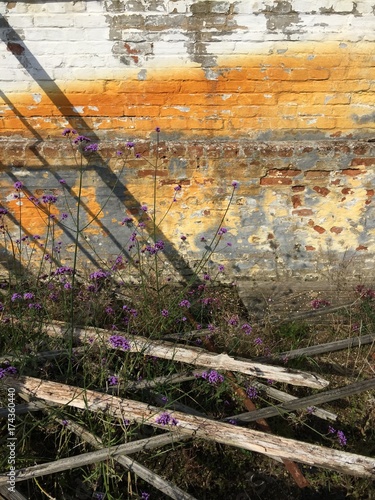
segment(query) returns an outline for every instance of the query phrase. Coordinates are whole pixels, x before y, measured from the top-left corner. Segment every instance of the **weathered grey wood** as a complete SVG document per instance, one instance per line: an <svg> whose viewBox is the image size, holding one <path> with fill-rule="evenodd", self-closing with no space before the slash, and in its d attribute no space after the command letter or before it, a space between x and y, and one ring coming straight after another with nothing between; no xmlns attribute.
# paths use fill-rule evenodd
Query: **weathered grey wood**
<svg viewBox="0 0 375 500"><path fill-rule="evenodd" d="M16 490L13 491L9 490L7 486L0 486L0 499L11 500L27 500L27 498L21 494L21 493Z"/></svg>
<svg viewBox="0 0 375 500"><path fill-rule="evenodd" d="M125 455L119 455L114 457L115 460L128 470L134 472L139 477L145 480L166 495L175 500L195 500L195 498L182 490L177 486L169 482L138 462ZM85 429L77 423L68 421L67 427L87 443L97 449L102 449L103 444L100 438Z"/></svg>
<svg viewBox="0 0 375 500"><path fill-rule="evenodd" d="M232 416L225 419L226 420L233 418L245 422L250 422L255 421L260 418L268 418L297 410L304 408L313 407L320 404L351 396L363 392L375 389L375 378L366 380L354 383L341 388L339 388L323 392L318 394L297 399L283 404L265 408L251 412L249 412Z"/></svg>
<svg viewBox="0 0 375 500"><path fill-rule="evenodd" d="M264 454L271 455L338 471L349 475L375 477L375 459L298 441L220 422L210 420L177 412L171 412L170 417L176 419L176 425L161 425L157 420L166 410L133 400L125 399L97 392L76 387L29 377L21 377L17 379L4 378L5 385L14 387L16 391L26 393L31 396L66 405L95 412L99 411L104 412L122 420L128 418L141 424L145 424L171 431L177 434L178 439L184 435L193 436L214 441ZM0 476L0 484L4 484L4 476Z"/></svg>
<svg viewBox="0 0 375 500"><path fill-rule="evenodd" d="M182 436L177 436L173 433L168 433L154 437L107 448L92 452L83 454L46 463L28 467L16 471L16 482L27 480L33 478L55 473L95 463L119 456L118 455L136 453L142 451L146 451L172 444L178 441L190 439L188 435ZM7 478L5 472L0 475L0 485L6 484Z"/></svg>
<svg viewBox="0 0 375 500"><path fill-rule="evenodd" d="M312 356L342 350L353 347L370 344L375 342L375 333L366 335L349 338L322 344L318 344L313 346L283 352L275 354L269 357L256 358L257 360L270 362L274 359L282 359L286 358L290 359L302 356Z"/></svg>
<svg viewBox="0 0 375 500"><path fill-rule="evenodd" d="M258 388L263 391L269 396L278 401L286 402L291 401L297 400L298 398L289 394L274 388L261 383L257 381L251 382L254 387ZM320 408L313 406L313 414L317 417L327 420L333 421L337 420L337 414L330 412Z"/></svg>
<svg viewBox="0 0 375 500"><path fill-rule="evenodd" d="M188 347L170 342L148 339L138 336L133 336L129 338L130 344L130 352L137 352L143 355L154 356L166 359L172 359L176 361L212 368L216 370L226 370L244 373L255 377L264 378L299 386L304 386L314 388L324 388L330 383L318 375L297 370L264 364L249 360L230 357L226 354L213 354L203 349L192 347ZM88 342L89 339L107 343L109 346L109 339L113 333L103 329L93 328L81 328L77 327L73 329L73 336L82 342ZM52 322L44 326L43 330L47 335L60 337L67 334L69 328L66 324L59 322ZM121 336L121 331L116 333Z"/></svg>

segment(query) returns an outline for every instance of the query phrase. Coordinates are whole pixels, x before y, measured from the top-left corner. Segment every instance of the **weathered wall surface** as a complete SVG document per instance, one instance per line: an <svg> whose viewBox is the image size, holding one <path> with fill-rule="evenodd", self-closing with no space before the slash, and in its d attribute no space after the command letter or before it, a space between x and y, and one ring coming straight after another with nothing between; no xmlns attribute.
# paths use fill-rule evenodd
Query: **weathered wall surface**
<svg viewBox="0 0 375 500"><path fill-rule="evenodd" d="M71 127L103 144L85 175L85 199L94 212L110 196L98 224L90 226L90 239L113 256L118 252L126 229L118 223L127 211L134 213L142 203L149 203L152 196L152 173L146 159L132 159L121 175L120 183L111 195L116 167L104 159L124 141L135 140L137 151L146 152L155 138L154 127L160 127L163 159L157 174L159 203L168 205L175 183L183 185L182 195L163 233L170 247L194 260L201 248L200 235L210 236L224 211L233 178L240 182L237 201L225 220L233 247L226 247L218 258L229 265L234 276L272 278L290 275L314 279L326 270L348 265L352 274L370 273L375 247L374 196L374 151L375 9L370 1L350 2L346 0L236 1L150 0L3 2L0 6L1 35L0 64L0 120L3 205L8 207L21 201L11 201L13 181L22 179L31 192L63 192L57 178L63 176L75 194L79 177L71 154L60 140L62 128ZM23 230L31 234L37 230L31 216L23 219ZM180 234L187 234L190 247L181 247Z"/></svg>

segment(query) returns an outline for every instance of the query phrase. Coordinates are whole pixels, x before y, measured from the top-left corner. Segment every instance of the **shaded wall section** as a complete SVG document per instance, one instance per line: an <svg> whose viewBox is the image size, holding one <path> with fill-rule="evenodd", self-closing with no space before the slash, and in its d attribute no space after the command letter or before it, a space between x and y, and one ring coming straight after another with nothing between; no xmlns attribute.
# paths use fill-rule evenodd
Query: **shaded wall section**
<svg viewBox="0 0 375 500"><path fill-rule="evenodd" d="M156 0L88 1L5 2L0 5L1 38L0 81L1 179L3 205L12 207L14 230L19 222L19 203L27 208L26 200L12 200L14 180L22 179L30 192L61 194L56 210L64 211L63 200L66 188L74 198L78 181L77 165L60 131L69 126L100 144L99 152L92 156L84 177L84 206L88 218L104 207L96 223L88 226L88 235L97 250L114 259L130 236L120 220L128 213L138 213L141 204L152 204L152 163L155 156L155 127L161 127L160 164L156 175L160 213L170 204L176 183L183 188L163 226L171 270L190 267L204 248L203 236L209 240L215 232L229 200L233 178L241 183L224 223L229 232L216 258L225 264L233 277L261 279L293 276L311 280L339 268L357 276L371 273L375 246L373 207L375 154L374 149L375 14L369 2L328 1L227 1ZM129 158L123 171L111 157L131 139L146 158ZM94 267L100 264L92 248L87 247L81 259ZM29 216L21 220L22 232L42 231ZM61 229L68 249L72 237ZM67 179L67 188L59 185L59 178ZM181 235L188 236L184 244Z"/></svg>

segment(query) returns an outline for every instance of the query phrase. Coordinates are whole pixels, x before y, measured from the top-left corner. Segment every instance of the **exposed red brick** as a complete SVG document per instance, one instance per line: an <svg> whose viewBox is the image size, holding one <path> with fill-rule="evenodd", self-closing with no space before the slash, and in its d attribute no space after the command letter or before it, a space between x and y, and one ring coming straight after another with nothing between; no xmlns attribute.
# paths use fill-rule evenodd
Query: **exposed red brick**
<svg viewBox="0 0 375 500"><path fill-rule="evenodd" d="M359 174L364 173L361 170L357 169L352 169L348 168L350 169L344 169L341 171L343 175L354 176L361 175Z"/></svg>
<svg viewBox="0 0 375 500"><path fill-rule="evenodd" d="M309 170L311 171L306 171L304 175L306 179L314 179L325 178L329 176L330 172L325 170Z"/></svg>
<svg viewBox="0 0 375 500"><path fill-rule="evenodd" d="M330 232L337 234L340 234L343 230L343 228L341 227L333 226L332 228L331 226Z"/></svg>
<svg viewBox="0 0 375 500"><path fill-rule="evenodd" d="M342 194L346 195L349 194L353 194L354 191L350 188L346 188L348 187L344 188L341 190Z"/></svg>
<svg viewBox="0 0 375 500"><path fill-rule="evenodd" d="M324 233L325 232L327 231L322 227L318 225L315 225L313 228L314 230L320 234Z"/></svg>
<svg viewBox="0 0 375 500"><path fill-rule="evenodd" d="M367 247L363 245L359 245L356 249L357 251L368 250L368 247Z"/></svg>
<svg viewBox="0 0 375 500"><path fill-rule="evenodd" d="M323 196L327 196L330 192L330 190L324 187L316 186L314 186L313 189L315 191L321 195Z"/></svg>
<svg viewBox="0 0 375 500"><path fill-rule="evenodd" d="M265 177L260 179L260 185L290 185L292 184L292 180L291 179L286 177L282 178L272 177Z"/></svg>
<svg viewBox="0 0 375 500"><path fill-rule="evenodd" d="M370 166L375 165L375 158L373 157L370 157L366 158L354 158L351 163L351 166L360 166L358 165Z"/></svg>
<svg viewBox="0 0 375 500"><path fill-rule="evenodd" d="M293 186L292 189L293 192L301 192L305 190L305 186L300 186L301 185L297 186Z"/></svg>
<svg viewBox="0 0 375 500"><path fill-rule="evenodd" d="M301 170L295 169L271 169L268 171L268 175L270 176L277 177L285 177L283 176L289 177L293 177L299 175L301 172Z"/></svg>
<svg viewBox="0 0 375 500"><path fill-rule="evenodd" d="M369 196L373 196L375 194L375 190L373 189L367 189L366 191L366 195Z"/></svg>
<svg viewBox="0 0 375 500"><path fill-rule="evenodd" d="M143 170L139 170L138 173L138 177L143 178L149 176L154 176L156 173L156 176L160 176L164 177L168 175L168 171L166 170L157 170L155 173L155 170L151 169L147 169Z"/></svg>
<svg viewBox="0 0 375 500"><path fill-rule="evenodd" d="M315 247L310 245L306 245L305 247L306 251L313 251L317 249Z"/></svg>
<svg viewBox="0 0 375 500"><path fill-rule="evenodd" d="M271 233L269 233L267 237L268 240L273 239L274 239L274 235Z"/></svg>
<svg viewBox="0 0 375 500"><path fill-rule="evenodd" d="M297 209L299 210L294 210L292 211L292 215L302 216L306 216L313 215L313 210L311 209Z"/></svg>
<svg viewBox="0 0 375 500"><path fill-rule="evenodd" d="M293 195L292 198L293 209L294 207L295 209L302 205L302 203L301 199L299 195Z"/></svg>
<svg viewBox="0 0 375 500"><path fill-rule="evenodd" d="M8 42L7 45L7 50L11 52L13 54L17 56L17 55L21 55L25 50L25 47L24 47L18 43L12 42Z"/></svg>
<svg viewBox="0 0 375 500"><path fill-rule="evenodd" d="M341 181L339 180L341 179L337 179L333 181L332 180L330 184L333 185L339 185Z"/></svg>

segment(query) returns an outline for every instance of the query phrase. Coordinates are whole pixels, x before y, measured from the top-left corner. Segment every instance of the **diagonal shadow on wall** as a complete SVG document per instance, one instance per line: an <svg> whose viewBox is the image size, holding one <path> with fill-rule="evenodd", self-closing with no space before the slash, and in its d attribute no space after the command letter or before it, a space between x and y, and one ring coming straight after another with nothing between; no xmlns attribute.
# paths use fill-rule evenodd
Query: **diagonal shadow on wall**
<svg viewBox="0 0 375 500"><path fill-rule="evenodd" d="M0 38L7 48L35 81L55 105L60 108L73 110L74 106L59 87L47 73L19 35L10 25L4 16L0 14ZM104 168L106 163L99 153L90 153L90 164L113 195L127 208L133 208L141 205L134 197L127 188L109 168ZM167 238L163 232L158 230L158 238L164 240L169 251L166 256L179 275L183 269L184 275L188 275L199 281L196 273ZM74 120L74 126L80 134L84 134L90 137L94 142L99 142L99 138L88 125L83 117L72 111L72 116L65 116L67 121ZM115 237L110 229L98 221L102 229L116 247L123 252L123 245ZM96 215L91 212L87 206L83 204L82 208L92 217ZM32 128L24 117L20 117L28 129ZM33 133L36 138L37 142L41 140L40 136L33 128ZM45 167L49 164L44 157L42 162ZM89 257L93 262L93 255ZM34 143L34 152L36 147Z"/></svg>

